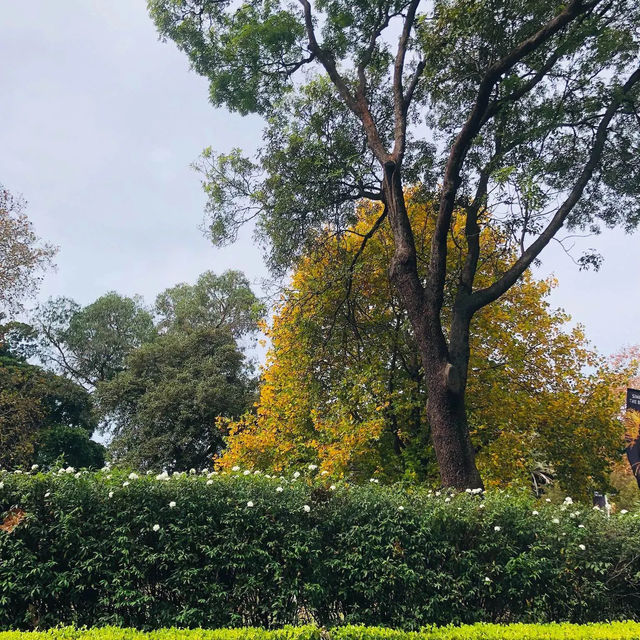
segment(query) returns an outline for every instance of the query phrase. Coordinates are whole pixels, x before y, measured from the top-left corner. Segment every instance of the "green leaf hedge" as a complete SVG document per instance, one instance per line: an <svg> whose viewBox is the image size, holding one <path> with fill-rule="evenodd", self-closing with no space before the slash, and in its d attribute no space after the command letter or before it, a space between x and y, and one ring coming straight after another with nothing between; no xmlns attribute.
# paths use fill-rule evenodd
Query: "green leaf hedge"
<svg viewBox="0 0 640 640"><path fill-rule="evenodd" d="M609 517L599 511L566 500L563 504L538 503L524 494L443 494L370 484L362 487L332 481L314 471L277 478L240 471L225 475L201 474L158 477L107 471L91 473L68 470L57 473L3 473L0 481L0 629L46 628L58 625L135 627L143 630L165 627L215 628L253 626L272 628L309 623L330 627L351 624L379 625L410 630L434 624L489 622L586 622L640 618L640 530L636 512Z"/></svg>
<svg viewBox="0 0 640 640"><path fill-rule="evenodd" d="M403 631L384 628L357 626L346 626L329 630L311 626L287 627L276 630L266 630L258 628L245 628L208 630L162 629L150 632L143 632L131 629L113 627L81 629L71 627L40 632L0 632L0 640L240 640L640 640L640 624L635 622L617 622L584 625L562 624L532 625L521 624L505 625L483 624L426 628L418 632Z"/></svg>

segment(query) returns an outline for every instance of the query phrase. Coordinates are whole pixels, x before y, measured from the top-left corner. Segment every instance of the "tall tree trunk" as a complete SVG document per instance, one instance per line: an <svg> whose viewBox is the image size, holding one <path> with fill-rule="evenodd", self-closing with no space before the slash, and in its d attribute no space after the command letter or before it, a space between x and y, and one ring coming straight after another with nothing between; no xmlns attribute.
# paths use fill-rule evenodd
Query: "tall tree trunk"
<svg viewBox="0 0 640 640"><path fill-rule="evenodd" d="M427 414L434 448L443 485L459 489L483 487L475 462L475 454L469 434L465 403L465 394L469 357L469 327L471 318L462 312L454 312L449 345L445 337L437 304L437 292L429 292L424 289L417 272L417 256L412 232L406 209L399 168L390 162L385 167L384 193L386 207L394 236L395 250L391 266L391 279L399 294L411 323L423 366L428 397Z"/></svg>

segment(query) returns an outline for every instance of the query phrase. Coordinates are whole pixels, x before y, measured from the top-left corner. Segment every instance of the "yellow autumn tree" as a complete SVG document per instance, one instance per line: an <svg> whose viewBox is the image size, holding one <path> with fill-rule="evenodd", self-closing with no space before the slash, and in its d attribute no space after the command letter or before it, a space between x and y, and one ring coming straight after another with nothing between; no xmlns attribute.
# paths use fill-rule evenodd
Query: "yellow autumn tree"
<svg viewBox="0 0 640 640"><path fill-rule="evenodd" d="M364 202L358 209L358 221L348 233L336 237L327 231L322 250L304 258L293 275L289 289L282 295L270 325L264 328L270 342L256 412L228 424L228 448L217 463L221 469L239 465L272 471L312 463L334 475L363 479L376 476L390 480L437 481L437 471L425 416L426 393L409 323L390 283L388 270L393 249L391 232L379 206ZM472 353L467 397L472 434L485 484L504 486L554 478L578 494L604 485L611 462L619 455L624 430L617 418L622 398L615 388L623 374L603 361L590 349L580 328L568 329L569 316L550 307L548 299L554 280L537 280L527 273L506 295L477 315L471 330ZM428 262L429 244L435 217L431 201L417 190L411 193L409 212L414 228L421 230L416 239L421 270ZM477 287L486 286L514 257L500 252L504 240L488 226L484 232L495 251L483 257L477 276ZM456 278L463 259L464 231L458 221L449 239L449 278Z"/></svg>

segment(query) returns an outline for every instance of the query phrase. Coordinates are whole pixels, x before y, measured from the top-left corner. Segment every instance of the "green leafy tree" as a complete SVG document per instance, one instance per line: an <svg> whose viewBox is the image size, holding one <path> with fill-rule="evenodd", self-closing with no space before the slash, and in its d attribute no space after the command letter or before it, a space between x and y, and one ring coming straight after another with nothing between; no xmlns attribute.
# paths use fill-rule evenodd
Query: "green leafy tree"
<svg viewBox="0 0 640 640"><path fill-rule="evenodd" d="M110 379L124 368L124 361L129 352L139 346L154 339L156 335L152 314L145 308L141 297L126 297L110 291L86 307L82 307L72 300L65 298L52 299L38 309L35 320L35 326L41 338L40 360L88 388L93 388L98 382Z"/></svg>
<svg viewBox="0 0 640 640"><path fill-rule="evenodd" d="M269 0L148 0L150 12L162 37L171 38L189 57L196 71L209 78L212 103L243 114L258 113L266 119L263 144L255 159L244 158L239 150L218 157L208 149L199 164L207 193L212 238L217 242L233 241L240 224L256 219L258 232L269 244L269 263L276 272L285 272L329 230L331 234L345 234L357 221L356 201L365 198L382 203L394 236L390 276L411 324L429 398L426 413L443 484L458 487L481 486L469 432L465 399L470 355L470 325L475 314L505 294L563 229L597 232L602 225L634 229L640 219L639 48L640 5L634 0L434 0L356 0ZM405 186L421 182L438 195L424 278L419 273L415 230L406 212ZM491 283L476 283L477 268L495 248L482 243L484 227L496 228L504 239L504 255L515 252L509 265ZM452 307L445 318L445 283L450 277L447 256L454 211L461 210L466 234L459 247L464 265L455 283ZM594 253L581 256L582 265L598 265L600 258ZM360 238L364 244L379 227L377 220Z"/></svg>
<svg viewBox="0 0 640 640"><path fill-rule="evenodd" d="M68 379L28 363L23 355L25 346L34 334L27 325L13 325L0 327L0 433L0 466L7 468L24 467L36 463L49 465L61 457L69 464L80 467L101 466L104 461L104 446L89 439L97 424L92 408L91 398L84 388Z"/></svg>
<svg viewBox="0 0 640 640"><path fill-rule="evenodd" d="M217 418L238 416L248 409L254 399L254 382L248 374L244 355L227 329L198 327L193 329L169 332L158 337L154 342L143 345L126 356L125 369L108 381L101 382L96 389L97 402L114 438L110 444L115 460L141 468L179 470L211 466L213 456L219 453L223 445L223 433L217 422Z"/></svg>
<svg viewBox="0 0 640 640"><path fill-rule="evenodd" d="M227 327L236 338L256 331L258 322L264 316L265 308L252 291L248 280L241 271L229 270L220 275L208 271L200 275L195 285L182 283L170 288L159 294L156 300L155 310L159 319L158 326L161 331L174 331L192 329L198 327Z"/></svg>

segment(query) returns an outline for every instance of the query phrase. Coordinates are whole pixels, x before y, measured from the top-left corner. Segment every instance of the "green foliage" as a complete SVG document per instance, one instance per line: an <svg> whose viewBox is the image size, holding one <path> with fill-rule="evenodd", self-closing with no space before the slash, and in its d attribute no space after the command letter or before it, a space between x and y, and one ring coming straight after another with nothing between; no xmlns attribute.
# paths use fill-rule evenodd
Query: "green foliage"
<svg viewBox="0 0 640 640"><path fill-rule="evenodd" d="M157 296L155 307L156 313L159 318L158 327L161 331L183 331L199 327L226 328L237 338L256 331L258 322L265 315L265 308L252 291L248 280L242 272L235 270L229 270L218 276L214 272L208 271L200 275L195 285L182 283L168 289Z"/></svg>
<svg viewBox="0 0 640 640"><path fill-rule="evenodd" d="M45 430L39 435L36 450L36 463L44 467L50 467L58 460L62 459L66 464L80 468L91 468L95 469L103 467L105 460L105 447L101 444L90 439L90 434L81 428L60 425L56 425Z"/></svg>
<svg viewBox="0 0 640 640"><path fill-rule="evenodd" d="M124 368L124 359L131 350L154 339L156 332L150 312L144 308L142 299L137 296L129 299L114 292L108 292L86 307L81 307L72 300L65 298L51 299L37 311L35 324L42 341L42 348L39 356L44 363L53 366L81 384L93 387L100 381L108 380Z"/></svg>
<svg viewBox="0 0 640 640"><path fill-rule="evenodd" d="M170 38L187 54L196 71L209 80L212 103L243 113L256 112L266 117L263 144L253 160L238 150L218 156L208 148L197 166L203 173L214 242L233 240L240 224L257 218L258 232L268 245L270 267L283 274L326 226L340 234L353 224L353 202L361 197L379 199L383 187L382 154L371 150L373 138L389 154L395 153L399 132L407 132L406 148L401 159L404 184L422 183L436 192L454 139L469 116L493 65L508 56L558 14L563 4L539 0L442 0L417 4L416 20L410 23L401 86L408 97L406 126L393 106L397 37L413 3L409 0L350 1L330 0L309 3L317 49L305 31L304 2L267 1L148 0L149 11L162 38ZM463 179L455 195L461 205L472 201L482 172L489 172L488 188L479 192L491 214L482 224L503 228L506 246L528 245L543 230L558 206L557 197L572 188L591 151L594 131L604 111L635 68L640 44L638 37L639 7L635 0L598 1L581 5L566 27L532 48L489 84L493 91L484 118L464 155ZM567 217L570 226L591 231L618 224L632 230L639 222L640 166L637 159L640 142L636 117L638 85L617 109L602 156L584 196ZM410 97L406 89L414 80L415 90ZM491 247L482 247L482 255L490 255ZM592 254L583 263L595 263ZM372 135L369 116L376 129Z"/></svg>
<svg viewBox="0 0 640 640"><path fill-rule="evenodd" d="M244 355L228 330L202 326L192 329L183 328L160 335L154 342L143 345L129 354L124 363L124 369L110 380L99 384L96 391L97 404L114 437L110 447L117 460L142 468L180 470L212 465L213 456L221 451L223 434L216 422L217 418L238 416L250 407L254 398L254 380L250 377Z"/></svg>
<svg viewBox="0 0 640 640"><path fill-rule="evenodd" d="M70 627L42 632L0 632L0 640L174 640L177 636L184 640L401 640L638 640L640 636L640 625L634 621L585 625L563 624L533 625L502 625L484 624L427 628L417 632L406 632L389 628L354 626L347 626L326 630L311 626L287 627L277 630L268 630L257 628L225 629L208 630L160 629L149 632L142 632L131 629L112 627L96 629L78 629Z"/></svg>
<svg viewBox="0 0 640 640"><path fill-rule="evenodd" d="M640 530L637 513L607 517L594 509L565 500L561 505L535 501L524 493L452 494L384 487L372 482L360 487L332 480L312 470L276 478L239 471L228 474L138 476L117 471L76 474L72 468L53 474L1 474L0 479L0 516L6 522L0 535L0 628L46 628L60 624L130 626L135 628L257 626L270 628L311 621L319 625L365 624L414 629L437 623L592 621L638 619L636 594L640 586ZM366 638L365 631L353 629L356 638Z"/></svg>
<svg viewBox="0 0 640 640"><path fill-rule="evenodd" d="M52 440L50 430L64 428L76 431L76 440L84 443L84 453L97 450L97 443L91 443L90 438L97 424L92 410L91 398L85 389L68 379L45 370L38 366L27 363L22 353L21 344L5 337L0 355L0 466L11 468L29 466L37 461L52 461L60 455L71 453L61 439ZM77 466L92 466L93 456L84 457L78 449L75 458ZM48 442L46 458L40 459L39 444L43 438ZM25 336L25 325L17 327ZM16 330L16 325L10 325L9 332Z"/></svg>

